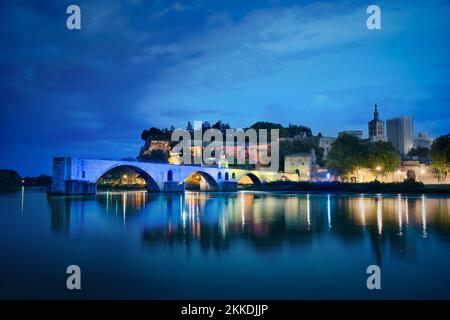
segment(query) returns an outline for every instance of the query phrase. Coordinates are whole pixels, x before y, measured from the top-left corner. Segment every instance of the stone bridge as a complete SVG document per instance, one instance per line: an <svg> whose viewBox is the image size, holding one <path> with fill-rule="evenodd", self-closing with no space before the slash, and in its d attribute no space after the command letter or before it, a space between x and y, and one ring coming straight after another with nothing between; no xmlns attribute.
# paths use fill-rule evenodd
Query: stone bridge
<svg viewBox="0 0 450 320"><path fill-rule="evenodd" d="M234 169L205 166L183 165L176 165L164 163L155 163L132 161L125 161L94 159L74 157L55 157L53 160L53 178L50 193L61 194L91 194L96 192L96 183L104 174L117 167L127 167L132 169L139 173L145 180L147 184L147 190L155 192L183 192L185 189L184 181L193 174L198 173L202 176L200 184L200 189L206 191L237 191L238 181L244 176L248 176L252 182L256 184L280 180L291 180L295 181L299 178L293 174L266 171Z"/></svg>

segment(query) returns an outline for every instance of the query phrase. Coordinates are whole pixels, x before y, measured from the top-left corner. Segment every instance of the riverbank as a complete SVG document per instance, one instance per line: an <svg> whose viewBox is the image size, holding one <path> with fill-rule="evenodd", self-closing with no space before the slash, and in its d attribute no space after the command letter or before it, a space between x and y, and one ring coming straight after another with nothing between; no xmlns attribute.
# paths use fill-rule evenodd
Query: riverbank
<svg viewBox="0 0 450 320"><path fill-rule="evenodd" d="M450 194L450 184L425 185L417 182L395 183L382 183L378 182L362 183L351 183L329 182L298 182L281 181L277 182L272 182L246 187L245 190L262 191L287 191L310 192L327 192L360 193L390 193L413 194Z"/></svg>

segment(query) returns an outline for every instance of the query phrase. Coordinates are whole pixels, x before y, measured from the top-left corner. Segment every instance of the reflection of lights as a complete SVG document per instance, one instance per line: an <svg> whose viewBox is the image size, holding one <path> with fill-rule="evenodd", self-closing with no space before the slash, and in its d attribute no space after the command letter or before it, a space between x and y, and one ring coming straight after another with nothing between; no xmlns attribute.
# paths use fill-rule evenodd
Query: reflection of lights
<svg viewBox="0 0 450 320"><path fill-rule="evenodd" d="M108 214L109 210L109 197L110 199L109 195L109 191L106 191L106 211Z"/></svg>
<svg viewBox="0 0 450 320"><path fill-rule="evenodd" d="M24 209L24 186L22 186L21 191L21 213L23 213Z"/></svg>
<svg viewBox="0 0 450 320"><path fill-rule="evenodd" d="M309 228L311 224L310 217L310 195L308 194L306 195L307 199L307 218L308 228Z"/></svg>
<svg viewBox="0 0 450 320"><path fill-rule="evenodd" d="M366 223L366 218L365 205L364 194L361 194L359 201L359 205L361 217L362 223L364 227Z"/></svg>
<svg viewBox="0 0 450 320"><path fill-rule="evenodd" d="M331 227L331 209L330 196L328 193L327 198L327 206L328 222L328 226L331 230L332 225Z"/></svg>
<svg viewBox="0 0 450 320"><path fill-rule="evenodd" d="M407 196L406 198L405 196L405 219L407 226L409 222L409 221L408 200Z"/></svg>
<svg viewBox="0 0 450 320"><path fill-rule="evenodd" d="M402 235L402 201L400 193L398 196L398 215L399 231L399 235Z"/></svg>
<svg viewBox="0 0 450 320"><path fill-rule="evenodd" d="M377 218L378 234L381 235L382 233L382 207L381 205L382 199L380 195L378 195L377 200Z"/></svg>
<svg viewBox="0 0 450 320"><path fill-rule="evenodd" d="M127 202L126 193L123 193L123 223L125 227L126 219L126 208Z"/></svg>
<svg viewBox="0 0 450 320"><path fill-rule="evenodd" d="M427 228L426 215L425 196L426 195L422 195L421 209L422 221L422 235L425 239L427 237L427 233L426 228Z"/></svg>
<svg viewBox="0 0 450 320"><path fill-rule="evenodd" d="M241 197L241 219L242 227L244 227L245 223L245 206L244 199L244 195L242 192Z"/></svg>

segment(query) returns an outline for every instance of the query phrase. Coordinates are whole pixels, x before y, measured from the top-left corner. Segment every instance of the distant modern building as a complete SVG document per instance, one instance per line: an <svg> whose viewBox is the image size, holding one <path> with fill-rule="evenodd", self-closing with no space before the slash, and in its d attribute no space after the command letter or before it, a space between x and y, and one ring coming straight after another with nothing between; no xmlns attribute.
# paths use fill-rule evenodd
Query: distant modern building
<svg viewBox="0 0 450 320"><path fill-rule="evenodd" d="M430 149L432 144L434 140L434 138L429 137L427 132L422 132L418 134L418 135L414 140L414 142L413 147L416 149L423 148Z"/></svg>
<svg viewBox="0 0 450 320"><path fill-rule="evenodd" d="M375 103L374 117L368 124L368 126L369 140L373 142L382 141L386 141L386 138L384 132L384 123L379 117L378 107Z"/></svg>
<svg viewBox="0 0 450 320"><path fill-rule="evenodd" d="M400 153L403 156L407 154L413 146L413 120L411 116L405 116L401 117L390 119L386 121L387 133L387 137L388 139Z"/></svg>
<svg viewBox="0 0 450 320"><path fill-rule="evenodd" d="M349 135L353 135L359 138L360 139L362 139L363 135L363 131L361 130L356 130L352 131L345 131L339 132L338 136L341 136L345 134Z"/></svg>

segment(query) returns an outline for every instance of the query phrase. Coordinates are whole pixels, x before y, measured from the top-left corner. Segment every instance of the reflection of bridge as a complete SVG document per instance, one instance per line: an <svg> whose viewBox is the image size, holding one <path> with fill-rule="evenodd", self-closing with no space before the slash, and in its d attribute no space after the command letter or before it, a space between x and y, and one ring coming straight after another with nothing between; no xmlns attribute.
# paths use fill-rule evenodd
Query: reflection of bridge
<svg viewBox="0 0 450 320"><path fill-rule="evenodd" d="M132 168L142 176L147 182L147 190L152 191L179 192L184 191L184 181L193 174L197 173L201 175L200 189L210 191L237 191L238 182L242 177L246 176L250 178L252 182L256 184L265 182L290 179L296 180L298 176L281 173L266 171L234 169L202 166L176 165L161 163L156 163L94 159L71 157L57 157L53 159L53 178L50 193L75 194L87 194L96 192L96 183L99 178L111 170L118 167L125 167Z"/></svg>

